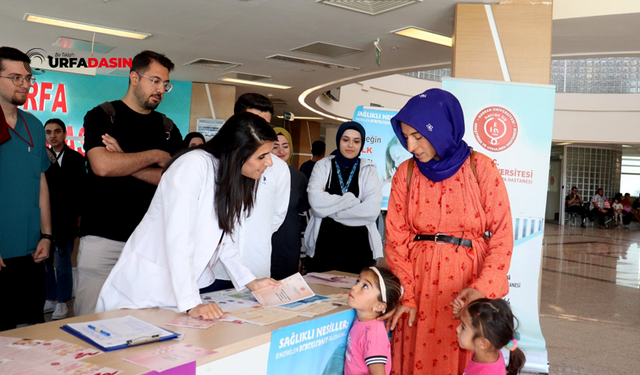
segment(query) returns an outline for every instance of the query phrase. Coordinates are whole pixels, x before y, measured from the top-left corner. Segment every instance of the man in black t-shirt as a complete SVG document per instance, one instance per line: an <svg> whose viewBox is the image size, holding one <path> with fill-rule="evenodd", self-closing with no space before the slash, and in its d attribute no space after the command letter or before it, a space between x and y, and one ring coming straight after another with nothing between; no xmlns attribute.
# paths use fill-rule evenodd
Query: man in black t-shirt
<svg viewBox="0 0 640 375"><path fill-rule="evenodd" d="M175 125L171 130L165 129L164 116L155 110L165 95L173 89L169 79L169 73L175 66L165 55L150 51L144 51L134 57L129 76L129 85L126 95L122 100L111 102L112 108L109 113L104 107L98 106L87 113L84 120L85 138L84 146L88 162L88 172L81 226L81 239L78 258L78 285L74 307L76 316L93 313L102 286L116 262L128 238L145 215L160 180L162 169L171 158L171 154L181 148L182 136Z"/></svg>

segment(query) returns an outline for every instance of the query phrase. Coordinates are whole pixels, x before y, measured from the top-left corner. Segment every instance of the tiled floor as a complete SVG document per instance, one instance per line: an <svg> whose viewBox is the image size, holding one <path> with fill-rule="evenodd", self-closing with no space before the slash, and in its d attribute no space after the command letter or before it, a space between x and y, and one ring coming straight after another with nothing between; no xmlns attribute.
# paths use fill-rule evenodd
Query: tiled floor
<svg viewBox="0 0 640 375"><path fill-rule="evenodd" d="M586 375L640 374L640 261L639 247L640 233L632 223L631 229L619 229L603 230L591 227L587 228L546 224L543 245L541 309L541 325L547 344L551 375L581 374Z"/></svg>

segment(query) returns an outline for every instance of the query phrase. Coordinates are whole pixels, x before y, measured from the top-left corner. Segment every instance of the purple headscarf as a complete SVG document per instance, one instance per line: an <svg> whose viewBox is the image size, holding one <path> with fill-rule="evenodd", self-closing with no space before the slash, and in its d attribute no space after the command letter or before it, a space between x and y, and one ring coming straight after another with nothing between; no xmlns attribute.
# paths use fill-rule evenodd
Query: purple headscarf
<svg viewBox="0 0 640 375"><path fill-rule="evenodd" d="M429 179L435 182L440 182L454 175L460 168L470 154L470 147L462 140L465 130L463 113L459 102L453 94L440 89L431 89L410 99L400 111L390 120L397 137L402 145L407 149L407 142L402 132L401 122L412 127L429 141L434 148L440 160L433 159L425 163L421 162L413 156L421 173Z"/></svg>

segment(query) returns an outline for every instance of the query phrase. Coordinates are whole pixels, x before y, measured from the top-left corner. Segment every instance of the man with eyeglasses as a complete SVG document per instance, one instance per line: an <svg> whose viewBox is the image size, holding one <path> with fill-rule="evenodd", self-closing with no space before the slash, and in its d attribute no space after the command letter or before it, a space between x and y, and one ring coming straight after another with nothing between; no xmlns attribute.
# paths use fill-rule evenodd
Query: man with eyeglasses
<svg viewBox="0 0 640 375"><path fill-rule="evenodd" d="M151 51L143 51L134 57L129 76L129 86L124 99L102 104L89 111L84 118L85 140L84 146L88 162L88 171L84 207L82 213L80 246L78 256L78 286L73 310L77 316L94 313L97 299L105 280L118 259L126 241L145 215L160 180L162 169L171 158L171 154L181 149L182 138L177 127L173 126L171 130L165 129L165 116L155 110L161 102L165 94L170 92L173 87L169 80L169 73L175 66L165 55ZM110 105L110 114L103 104Z"/></svg>
<svg viewBox="0 0 640 375"><path fill-rule="evenodd" d="M4 115L0 116L0 121L8 128L11 138L0 145L0 288L3 302L0 308L0 331L16 328L18 324L32 324L44 322L43 308L45 301L45 270L43 261L48 257L52 238L49 202L49 193L44 173L51 164L47 155L43 125L36 117L17 108L26 102L31 85L35 80L31 74L29 56L12 47L0 47L0 106Z"/></svg>

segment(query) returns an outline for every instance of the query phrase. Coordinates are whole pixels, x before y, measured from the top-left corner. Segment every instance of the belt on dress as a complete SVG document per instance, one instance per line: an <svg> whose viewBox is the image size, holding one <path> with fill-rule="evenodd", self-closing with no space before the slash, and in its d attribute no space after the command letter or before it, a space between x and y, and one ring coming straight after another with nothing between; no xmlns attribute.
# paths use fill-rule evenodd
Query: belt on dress
<svg viewBox="0 0 640 375"><path fill-rule="evenodd" d="M437 244L451 243L452 244L472 248L472 241L468 239L460 238L452 236L448 236L439 232L438 234L434 235L429 235L417 234L414 239L414 241L433 241Z"/></svg>

